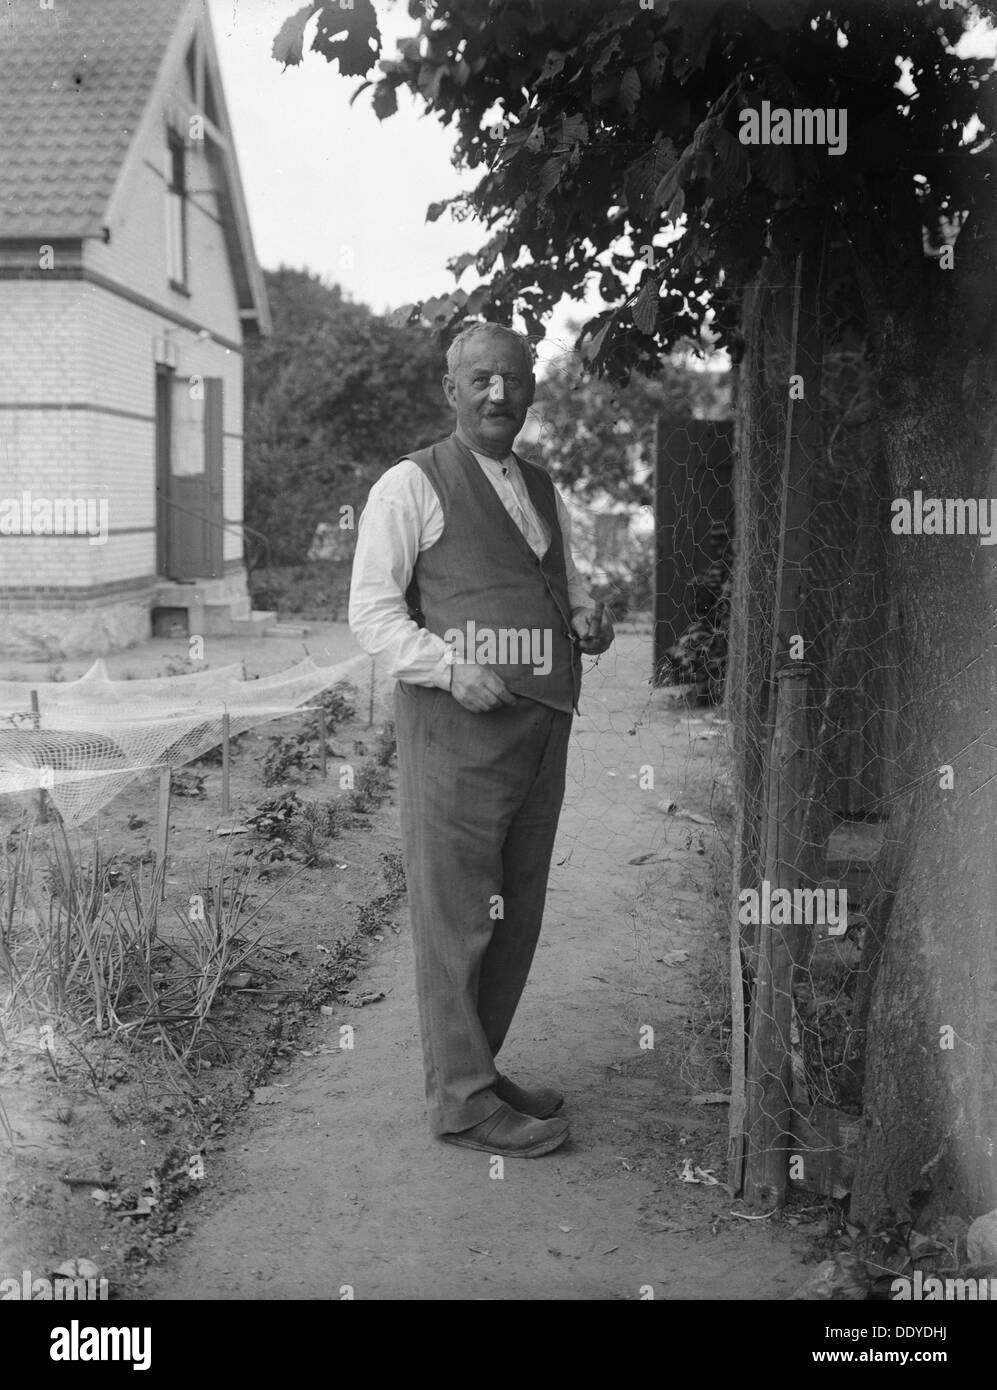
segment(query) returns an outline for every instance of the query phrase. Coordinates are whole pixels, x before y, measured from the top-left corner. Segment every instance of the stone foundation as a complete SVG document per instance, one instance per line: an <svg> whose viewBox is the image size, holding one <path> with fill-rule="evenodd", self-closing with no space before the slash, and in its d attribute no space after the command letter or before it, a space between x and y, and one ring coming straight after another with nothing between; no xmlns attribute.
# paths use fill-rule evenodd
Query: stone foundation
<svg viewBox="0 0 997 1390"><path fill-rule="evenodd" d="M31 609L23 608L0 610L0 649L8 659L54 660L87 656L98 657L148 639L151 635L151 592L140 597L130 597L92 605L57 605Z"/></svg>

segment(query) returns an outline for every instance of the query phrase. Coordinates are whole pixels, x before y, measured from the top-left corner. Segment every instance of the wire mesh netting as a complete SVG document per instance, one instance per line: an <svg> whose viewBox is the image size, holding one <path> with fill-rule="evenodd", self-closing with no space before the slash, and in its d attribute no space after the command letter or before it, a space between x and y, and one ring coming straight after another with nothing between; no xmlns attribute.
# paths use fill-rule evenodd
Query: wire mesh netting
<svg viewBox="0 0 997 1390"><path fill-rule="evenodd" d="M323 668L307 658L287 670L245 681L241 664L172 677L111 681L100 660L78 680L66 682L0 682L0 797L45 789L67 825L83 825L137 777L153 766L181 767L221 743L226 715L230 737L308 707L308 701L339 681L366 677L371 669L371 658L360 656Z"/></svg>
<svg viewBox="0 0 997 1390"><path fill-rule="evenodd" d="M826 299L811 313L798 284L766 284L756 289L741 368L735 481L738 561L733 579L727 699L737 811L732 839L732 982L735 1020L732 1149L736 1172L746 1151L749 1195L777 1200L789 1178L839 1197L849 1189L855 1153L871 986L890 897L889 815L895 799L901 722L894 611L891 600L887 481L865 342Z"/></svg>

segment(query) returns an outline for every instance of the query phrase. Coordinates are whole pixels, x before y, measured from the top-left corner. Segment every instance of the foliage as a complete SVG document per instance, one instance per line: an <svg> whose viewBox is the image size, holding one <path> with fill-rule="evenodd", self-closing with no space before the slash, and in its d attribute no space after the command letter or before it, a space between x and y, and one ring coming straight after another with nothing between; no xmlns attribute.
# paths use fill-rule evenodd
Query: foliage
<svg viewBox="0 0 997 1390"><path fill-rule="evenodd" d="M384 723L378 735L375 745L374 755L376 763L383 767L389 767L396 755L397 749L396 729L394 721L389 720Z"/></svg>
<svg viewBox="0 0 997 1390"><path fill-rule="evenodd" d="M250 577L253 608L275 610L282 615L293 615L319 621L345 621L347 617L352 561L350 557L343 560L316 559L300 564L285 566L269 566L264 570L255 570Z"/></svg>
<svg viewBox="0 0 997 1390"><path fill-rule="evenodd" d="M325 718L325 726L328 733L334 733L338 726L354 718L357 712L355 701L358 693L355 687L345 681L341 681L321 694L320 702Z"/></svg>
<svg viewBox="0 0 997 1390"><path fill-rule="evenodd" d="M295 823L301 814L302 804L296 792L288 792L261 804L254 815L247 819L247 825L251 826L261 838L270 844L285 843L290 840Z"/></svg>
<svg viewBox="0 0 997 1390"><path fill-rule="evenodd" d="M296 855L309 867L326 867L329 861L329 841L336 839L350 824L352 819L351 810L344 799L321 802L310 802L303 806L299 817L294 823L291 835L291 844Z"/></svg>
<svg viewBox="0 0 997 1390"><path fill-rule="evenodd" d="M356 776L354 788L348 799L350 809L357 814L367 814L375 809L386 797L390 789L390 775L386 766L379 761L365 765Z"/></svg>
<svg viewBox="0 0 997 1390"><path fill-rule="evenodd" d="M398 88L407 88L444 124L455 126L455 164L484 172L473 191L431 206L427 215L480 216L492 234L478 252L450 263L457 277L472 265L486 282L410 309L449 331L467 314L508 322L517 311L532 334L564 293L580 299L589 281L610 306L586 325L583 347L587 360L623 382L635 367L654 375L666 352L709 327L726 343L738 342L741 290L768 254L792 255L832 223L844 233L874 326L919 294L918 312L962 323L963 362L990 323L990 295L980 294L995 254L987 225L995 194L994 88L988 60L957 56L955 46L975 15L927 0L654 0L650 9L622 0L571 6L550 0L442 0L427 9L410 0L419 28L365 85L382 120L396 111ZM847 148L833 156L825 146L741 143L741 113L765 100L781 107L848 111ZM945 276L923 249L959 239L959 269ZM350 23L355 46L378 41L375 15L366 11ZM326 28L343 15L333 0L307 7Z"/></svg>
<svg viewBox="0 0 997 1390"><path fill-rule="evenodd" d="M722 698L725 678L732 581L733 546L728 529L722 522L712 527L706 543L711 559L707 568L695 577L693 600L695 617L666 655L671 666L670 678L681 684L695 684L700 700L715 704Z"/></svg>
<svg viewBox="0 0 997 1390"><path fill-rule="evenodd" d="M543 461L558 484L582 497L595 498L602 493L635 507L653 503L654 432L657 416L719 418L729 413L729 373L722 365L699 369L677 359L666 361L657 379L635 376L625 385L589 376L578 354L566 354L563 359L552 363L538 386L537 398L531 412L539 423L538 445ZM574 336L581 331L580 323L569 327Z"/></svg>
<svg viewBox="0 0 997 1390"><path fill-rule="evenodd" d="M270 737L263 763L263 782L266 787L272 787L286 780L288 773L293 769L302 770L312 770L318 766L316 741L309 730L300 730L290 735L275 735Z"/></svg>
<svg viewBox="0 0 997 1390"><path fill-rule="evenodd" d="M55 1069L52 1053L56 1025L70 1021L92 1030L135 1037L146 1028L154 1029L171 1056L185 1067L209 1022L217 994L229 976L253 954L262 932L249 939L246 932L274 896L253 905L249 891L249 865L232 870L224 860L209 863L201 879L193 881L186 911L174 908L180 927L171 934L160 930L162 869L116 874L104 857L95 833L88 860L74 854L62 823L53 826L53 851L43 889L33 882L31 833L21 839L14 853L4 852L0 897L0 978L4 985L0 1019L19 1028L30 1021L40 1027L40 1044ZM60 1038L71 1042L60 1027Z"/></svg>
<svg viewBox="0 0 997 1390"><path fill-rule="evenodd" d="M450 430L452 422L440 385L446 366L438 345L423 328L393 326L364 306L344 299L340 289L305 271L283 268L264 274L273 316L273 335L249 346L246 362L246 521L270 539L269 559L276 564L300 563L305 559L319 522L340 527L342 506L351 506L358 515L369 487L383 471L407 451L420 448Z"/></svg>

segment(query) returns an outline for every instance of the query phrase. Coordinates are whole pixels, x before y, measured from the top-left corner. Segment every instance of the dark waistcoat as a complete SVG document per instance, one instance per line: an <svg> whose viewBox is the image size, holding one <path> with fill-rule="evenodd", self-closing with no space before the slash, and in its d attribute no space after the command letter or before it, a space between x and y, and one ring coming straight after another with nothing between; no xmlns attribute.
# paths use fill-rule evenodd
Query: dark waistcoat
<svg viewBox="0 0 997 1390"><path fill-rule="evenodd" d="M543 653L550 661L550 674L538 674L532 660L539 647L498 646L498 655L527 655L526 663L490 660L487 645L465 645L465 659L473 660L477 652L514 693L563 711L577 710L581 676L580 654L570 638L571 622L563 542L552 481L544 469L516 456L530 499L552 537L546 553L539 559L505 508L472 452L453 435L409 456L426 475L443 509L444 529L438 541L418 556L406 597L410 614L420 625L441 638L454 629L487 640L487 634L516 630L542 634Z"/></svg>

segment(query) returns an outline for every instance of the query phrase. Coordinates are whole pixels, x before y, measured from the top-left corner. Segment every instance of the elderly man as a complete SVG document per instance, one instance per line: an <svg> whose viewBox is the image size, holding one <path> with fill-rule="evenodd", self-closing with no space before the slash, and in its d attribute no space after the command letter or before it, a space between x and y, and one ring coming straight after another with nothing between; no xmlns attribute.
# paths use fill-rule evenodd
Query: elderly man
<svg viewBox="0 0 997 1390"><path fill-rule="evenodd" d="M568 736L580 689L581 653L602 653L614 639L610 619L593 606L571 560L569 516L546 471L511 452L536 390L528 340L495 324L474 324L457 336L448 353L444 392L457 417L453 435L400 460L374 484L360 521L349 608L350 627L366 652L386 658L394 678L402 837L410 902L428 1111L432 1131L446 1142L499 1155L533 1157L552 1152L569 1136L559 1093L547 1087L525 1088L499 1073L494 1065L526 983L541 926L551 854L564 791Z"/></svg>

